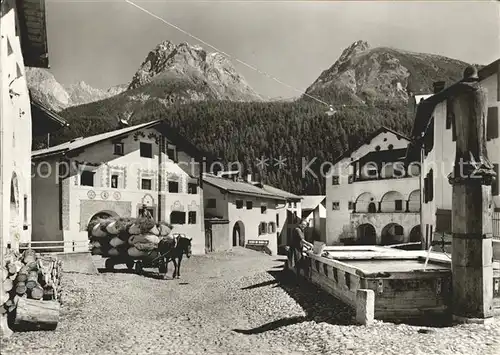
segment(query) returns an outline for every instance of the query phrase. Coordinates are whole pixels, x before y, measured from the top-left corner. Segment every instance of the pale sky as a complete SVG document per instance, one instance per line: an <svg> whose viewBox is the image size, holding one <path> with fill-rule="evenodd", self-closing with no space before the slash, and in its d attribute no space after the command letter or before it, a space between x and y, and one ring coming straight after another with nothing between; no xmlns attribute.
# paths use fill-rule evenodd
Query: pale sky
<svg viewBox="0 0 500 355"><path fill-rule="evenodd" d="M230 55L276 77L299 90L305 90L323 71L333 64L347 46L358 40L366 40L372 47L387 46L413 51L439 54L477 64L487 64L500 58L500 5L494 1L403 1L393 2L371 1L286 1L148 0L137 0L137 4ZM69 84L83 80L93 86L102 88L128 83L150 50L163 40L169 40L175 43L185 42L202 45L206 50L213 51L205 45L143 12L122 0L46 0L49 50L51 71L60 83ZM259 94L274 97L292 97L300 94L232 60L233 64Z"/></svg>

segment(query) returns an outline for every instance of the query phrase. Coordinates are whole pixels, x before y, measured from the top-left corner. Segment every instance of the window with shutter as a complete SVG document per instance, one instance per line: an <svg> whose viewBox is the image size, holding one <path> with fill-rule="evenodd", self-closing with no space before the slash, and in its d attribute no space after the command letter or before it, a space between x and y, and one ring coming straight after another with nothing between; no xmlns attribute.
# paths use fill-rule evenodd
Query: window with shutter
<svg viewBox="0 0 500 355"><path fill-rule="evenodd" d="M424 196L424 202L426 203L432 201L433 201L434 193L433 187L434 185L433 172L432 168L430 171L424 179L424 192L423 190Z"/></svg>
<svg viewBox="0 0 500 355"><path fill-rule="evenodd" d="M434 146L434 117L432 117L428 125L427 130L425 133L424 140L424 151L426 156L431 152Z"/></svg>
<svg viewBox="0 0 500 355"><path fill-rule="evenodd" d="M496 107L489 107L488 109L487 122L487 130L486 134L487 138L488 141L499 137L499 114L498 107L494 106Z"/></svg>
<svg viewBox="0 0 500 355"><path fill-rule="evenodd" d="M429 173L429 179L428 183L429 191L429 201L433 201L434 193L434 179L433 170L431 169Z"/></svg>
<svg viewBox="0 0 500 355"><path fill-rule="evenodd" d="M427 203L428 201L428 179L427 175L424 179L423 190L424 199L424 203Z"/></svg>
<svg viewBox="0 0 500 355"><path fill-rule="evenodd" d="M451 100L447 100L446 113L446 129L448 129L452 128L454 117L452 105L452 101Z"/></svg>
<svg viewBox="0 0 500 355"><path fill-rule="evenodd" d="M196 224L196 211L189 211L188 214L188 224Z"/></svg>
<svg viewBox="0 0 500 355"><path fill-rule="evenodd" d="M494 164L494 169L496 173L496 178L492 183L492 194L493 196L497 196L500 195L500 173L499 164Z"/></svg>

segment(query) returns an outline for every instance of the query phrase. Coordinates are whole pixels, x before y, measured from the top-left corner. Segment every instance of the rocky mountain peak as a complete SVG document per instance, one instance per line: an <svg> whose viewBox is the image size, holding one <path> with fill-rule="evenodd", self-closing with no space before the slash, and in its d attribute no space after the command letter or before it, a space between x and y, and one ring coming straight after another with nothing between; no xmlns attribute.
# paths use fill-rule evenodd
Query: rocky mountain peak
<svg viewBox="0 0 500 355"><path fill-rule="evenodd" d="M371 48L367 41L359 40L358 40L345 49L339 59L339 61L341 61L353 56L361 52L363 52Z"/></svg>
<svg viewBox="0 0 500 355"><path fill-rule="evenodd" d="M169 41L163 41L152 50L148 54L127 88L133 90L156 81L161 81L162 85L181 81L189 86L206 86L205 93L199 97L218 99L226 99L240 101L249 101L262 100L253 90L225 56L216 52L210 53L200 46L196 45L191 45L185 42L176 45Z"/></svg>
<svg viewBox="0 0 500 355"><path fill-rule="evenodd" d="M415 53L397 49L384 47L371 48L366 41L358 40L343 50L337 61L329 68L321 73L315 82L307 89L307 93L325 99L334 104L338 101L353 101L359 103L364 103L368 101L384 101L393 100L407 102L410 96L415 93L427 93L432 92L432 82L442 80L459 80L462 72L467 63L441 56L422 53Z"/></svg>

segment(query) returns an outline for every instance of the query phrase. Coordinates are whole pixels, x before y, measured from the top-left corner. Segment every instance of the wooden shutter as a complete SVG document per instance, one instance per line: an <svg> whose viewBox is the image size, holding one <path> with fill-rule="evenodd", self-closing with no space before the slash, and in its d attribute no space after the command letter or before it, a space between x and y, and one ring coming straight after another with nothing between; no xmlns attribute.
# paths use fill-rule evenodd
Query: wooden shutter
<svg viewBox="0 0 500 355"><path fill-rule="evenodd" d="M494 169L496 173L496 178L492 183L492 194L493 196L497 196L500 195L500 173L499 164L494 164Z"/></svg>
<svg viewBox="0 0 500 355"><path fill-rule="evenodd" d="M499 137L499 119L498 108L499 107L495 106L493 107L489 107L488 109L487 122L487 126L486 137L488 141Z"/></svg>

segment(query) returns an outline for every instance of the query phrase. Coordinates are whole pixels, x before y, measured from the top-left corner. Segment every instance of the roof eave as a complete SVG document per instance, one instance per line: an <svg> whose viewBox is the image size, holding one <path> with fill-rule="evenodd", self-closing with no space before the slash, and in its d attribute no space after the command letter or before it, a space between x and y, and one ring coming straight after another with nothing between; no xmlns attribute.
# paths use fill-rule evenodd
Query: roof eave
<svg viewBox="0 0 500 355"><path fill-rule="evenodd" d="M62 156L66 154L69 150L68 148L64 148L66 149L61 149L56 151L45 153L36 154L36 152L33 152L31 156L32 160L38 160L44 158L51 157Z"/></svg>
<svg viewBox="0 0 500 355"><path fill-rule="evenodd" d="M61 127L69 127L70 125L63 118L53 111L48 108L39 101L32 96L30 91L30 101L31 105L43 112L48 118Z"/></svg>
<svg viewBox="0 0 500 355"><path fill-rule="evenodd" d="M263 198L281 200L286 201L286 198L285 198L281 196L266 194L262 194L255 192L256 193L250 192L245 192L237 190L230 189L226 189L227 192L229 193L242 195L251 196L261 197Z"/></svg>
<svg viewBox="0 0 500 355"><path fill-rule="evenodd" d="M107 137L101 139L81 146L65 148L62 148L58 150L44 154L44 156L58 155L59 154L64 153L64 154L79 150L83 150L87 148L103 142L107 140L121 138L119 137L127 136L134 132L138 130L150 128L162 122L160 120L156 120L132 130L118 134L113 136ZM66 142L61 144L68 143Z"/></svg>
<svg viewBox="0 0 500 355"><path fill-rule="evenodd" d="M490 76L499 72L500 70L500 59L498 59L484 67L478 71L478 73L480 80L483 80Z"/></svg>

